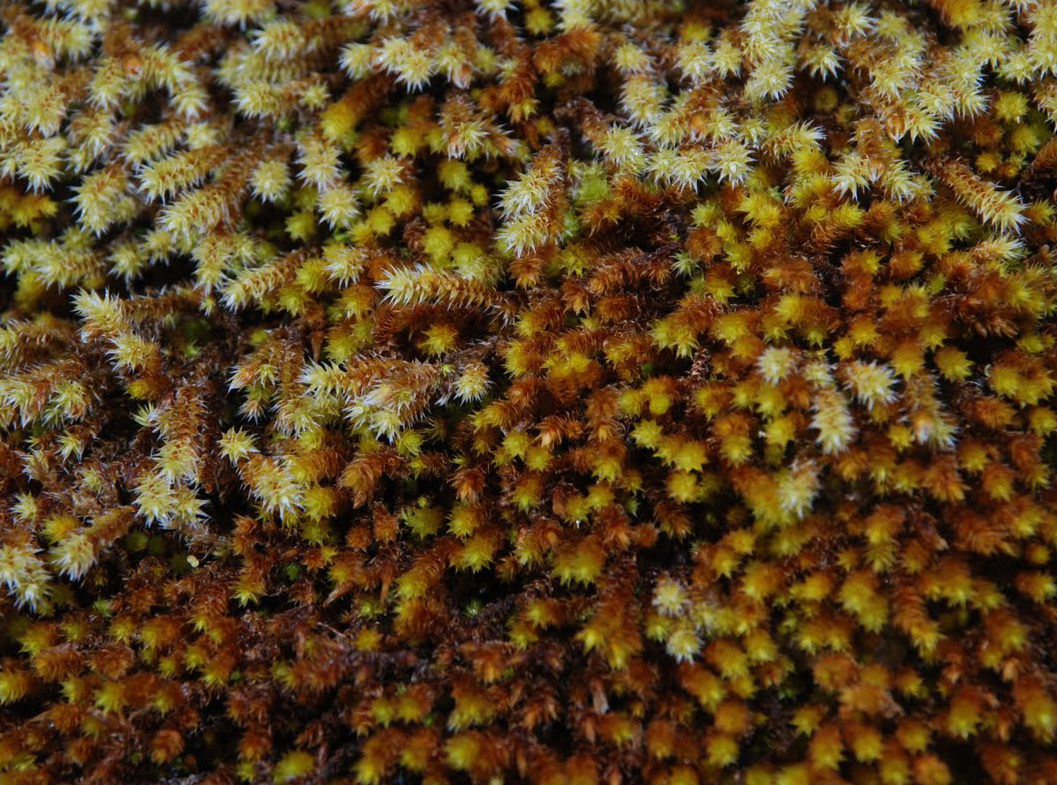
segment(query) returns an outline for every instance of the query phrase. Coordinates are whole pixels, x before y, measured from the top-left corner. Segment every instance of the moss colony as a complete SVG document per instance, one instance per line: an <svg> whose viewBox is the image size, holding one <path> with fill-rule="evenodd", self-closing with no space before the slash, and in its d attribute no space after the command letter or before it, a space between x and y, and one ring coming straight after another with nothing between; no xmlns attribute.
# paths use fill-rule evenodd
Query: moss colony
<svg viewBox="0 0 1057 785"><path fill-rule="evenodd" d="M1057 3L1022 0L692 2L688 0L25 0L0 4L0 750L0 784L119 783L742 785L1051 785L1057 781L1057 493L1054 486L1057 374Z"/></svg>

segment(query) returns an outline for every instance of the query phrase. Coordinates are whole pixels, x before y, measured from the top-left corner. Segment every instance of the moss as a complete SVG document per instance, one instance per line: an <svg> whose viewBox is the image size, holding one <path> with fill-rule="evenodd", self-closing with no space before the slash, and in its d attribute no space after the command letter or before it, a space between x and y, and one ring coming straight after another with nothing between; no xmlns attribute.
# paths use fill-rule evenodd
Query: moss
<svg viewBox="0 0 1057 785"><path fill-rule="evenodd" d="M0 303L0 529L0 782L382 782L914 783L1057 781L1057 672L1049 652L1057 577L1055 256L1057 17L1048 3L952 2L903 3L430 0L115 2L60 1L0 8L0 262L7 277Z"/></svg>

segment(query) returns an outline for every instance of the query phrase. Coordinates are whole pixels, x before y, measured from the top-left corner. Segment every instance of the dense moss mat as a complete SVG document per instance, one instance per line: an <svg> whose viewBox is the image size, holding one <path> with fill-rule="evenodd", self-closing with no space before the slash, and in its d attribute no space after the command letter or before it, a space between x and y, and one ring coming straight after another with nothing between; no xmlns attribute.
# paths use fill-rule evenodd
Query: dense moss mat
<svg viewBox="0 0 1057 785"><path fill-rule="evenodd" d="M1043 785L1057 782L1057 496L1055 472L1057 6L1047 0L929 0L922 2L543 0L49 0L0 6L0 785L147 783L743 785Z"/></svg>

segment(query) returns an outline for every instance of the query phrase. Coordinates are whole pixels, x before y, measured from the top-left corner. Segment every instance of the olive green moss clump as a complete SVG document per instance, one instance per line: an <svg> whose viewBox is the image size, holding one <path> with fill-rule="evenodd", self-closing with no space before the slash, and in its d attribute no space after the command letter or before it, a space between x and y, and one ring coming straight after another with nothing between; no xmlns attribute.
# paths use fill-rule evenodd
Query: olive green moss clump
<svg viewBox="0 0 1057 785"><path fill-rule="evenodd" d="M1039 785L1057 782L1057 408L1057 206L1057 6L1033 0L659 2L654 0L51 0L0 6L0 785L147 783L730 785Z"/></svg>

